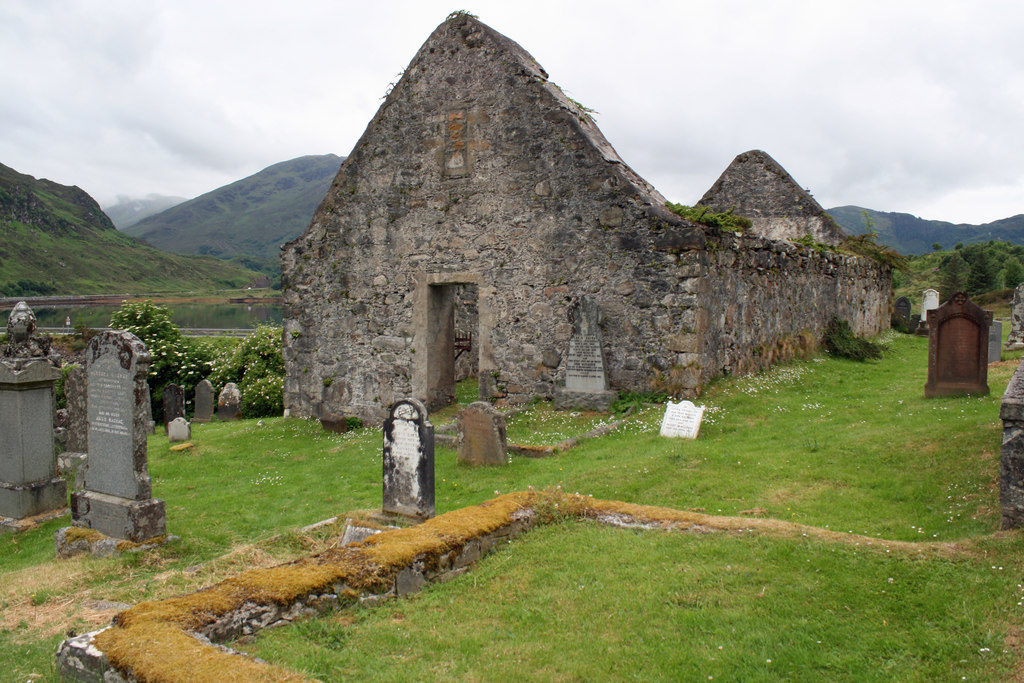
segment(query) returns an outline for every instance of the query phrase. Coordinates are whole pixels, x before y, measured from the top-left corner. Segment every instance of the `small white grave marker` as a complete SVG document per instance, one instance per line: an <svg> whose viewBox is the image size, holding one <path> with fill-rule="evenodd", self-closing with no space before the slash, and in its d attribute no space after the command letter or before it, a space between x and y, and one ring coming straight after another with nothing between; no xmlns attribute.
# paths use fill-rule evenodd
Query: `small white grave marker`
<svg viewBox="0 0 1024 683"><path fill-rule="evenodd" d="M678 437L692 439L697 438L705 409L705 406L698 406L687 400L678 403L668 402L661 426L660 435L666 437Z"/></svg>

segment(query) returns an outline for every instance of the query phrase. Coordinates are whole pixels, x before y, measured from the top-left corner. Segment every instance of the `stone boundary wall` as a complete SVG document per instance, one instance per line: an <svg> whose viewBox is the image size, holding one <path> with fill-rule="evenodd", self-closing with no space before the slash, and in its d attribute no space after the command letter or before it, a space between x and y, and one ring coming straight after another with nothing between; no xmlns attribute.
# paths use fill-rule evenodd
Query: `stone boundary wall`
<svg viewBox="0 0 1024 683"><path fill-rule="evenodd" d="M891 272L889 268L870 259L829 252L819 252L802 245L750 236L737 236L725 234L717 245L709 244L702 256L704 276L700 285L702 344L699 354L679 359L685 364L699 364L700 375L690 380L703 384L719 374L748 374L814 349L820 341L824 329L833 317L846 320L858 336L873 336L888 329L891 292Z"/></svg>
<svg viewBox="0 0 1024 683"><path fill-rule="evenodd" d="M1010 529L1024 526L1024 362L1018 366L1003 396L1000 409L1000 417L1003 422L1003 430L999 474L1000 481L1001 529Z"/></svg>

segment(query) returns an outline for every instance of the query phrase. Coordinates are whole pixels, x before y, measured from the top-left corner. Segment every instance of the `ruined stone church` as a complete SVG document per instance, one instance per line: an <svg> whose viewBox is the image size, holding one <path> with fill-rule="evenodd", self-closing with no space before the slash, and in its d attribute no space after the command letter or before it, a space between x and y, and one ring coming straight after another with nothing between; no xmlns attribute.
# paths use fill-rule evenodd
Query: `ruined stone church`
<svg viewBox="0 0 1024 683"><path fill-rule="evenodd" d="M552 396L563 383L573 315L584 296L599 306L602 347L609 384L621 392L663 391L690 397L717 374L754 372L813 343L833 315L848 320L858 334L876 334L887 327L891 282L888 268L873 261L793 244L790 215L786 234L773 234L770 219L739 234L689 222L666 210L664 197L622 161L584 108L566 96L525 49L467 14L455 13L432 33L394 86L337 175L305 233L283 248L285 407L293 416L352 415L378 424L396 399L416 396L432 410L453 400L456 372L479 374L481 397L513 401ZM762 205L769 215L779 195L800 187L776 173L776 186L748 194L773 199Z"/></svg>

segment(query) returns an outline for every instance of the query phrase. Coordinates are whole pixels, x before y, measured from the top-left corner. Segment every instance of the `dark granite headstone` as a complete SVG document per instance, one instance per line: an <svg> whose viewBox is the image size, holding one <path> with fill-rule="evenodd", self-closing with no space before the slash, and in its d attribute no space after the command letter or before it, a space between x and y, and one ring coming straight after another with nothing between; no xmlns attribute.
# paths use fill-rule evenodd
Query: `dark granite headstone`
<svg viewBox="0 0 1024 683"><path fill-rule="evenodd" d="M214 393L213 386L209 380L204 379L196 385L194 400L194 409L193 422L204 423L210 422L212 418L214 405L213 401Z"/></svg>
<svg viewBox="0 0 1024 683"><path fill-rule="evenodd" d="M146 380L151 358L143 343L132 334L124 331L105 331L93 338L86 349L86 364L88 400L88 434L89 456L82 474L83 489L72 494L72 521L74 525L95 529L107 536L138 542L163 535L165 531L165 503L152 497L152 485L148 474L147 447L149 394Z"/></svg>
<svg viewBox="0 0 1024 683"><path fill-rule="evenodd" d="M228 382L219 394L217 409L217 416L219 420L232 420L240 418L241 402L241 393L236 384Z"/></svg>
<svg viewBox="0 0 1024 683"><path fill-rule="evenodd" d="M1021 283L1015 288L1011 309L1010 331L1005 346L1006 349L1011 350L1024 348L1024 283Z"/></svg>
<svg viewBox="0 0 1024 683"><path fill-rule="evenodd" d="M434 436L433 425L429 422L426 407L417 399L408 398L396 402L391 408L389 417L383 424L383 498L382 511L387 514L395 514L421 519L433 517L435 513L434 469Z"/></svg>
<svg viewBox="0 0 1024 683"><path fill-rule="evenodd" d="M902 296L895 300L894 305L894 311L896 315L902 318L905 322L909 322L911 314L912 305L908 297Z"/></svg>
<svg viewBox="0 0 1024 683"><path fill-rule="evenodd" d="M508 453L505 417L488 402L479 401L470 404L459 413L457 443L458 461L473 465L504 465L508 463Z"/></svg>
<svg viewBox="0 0 1024 683"><path fill-rule="evenodd" d="M608 411L612 403L617 397L617 392L609 391L600 327L601 315L599 306L593 297L583 295L573 312L573 329L565 361L565 385L555 389L554 404L555 409L580 409Z"/></svg>
<svg viewBox="0 0 1024 683"><path fill-rule="evenodd" d="M57 475L57 461L54 437L55 383L60 376L60 369L42 348L48 346L48 341L35 338L35 316L22 301L10 315L7 328L9 341L0 357L0 527L18 528L16 521L65 508L67 504L66 482Z"/></svg>
<svg viewBox="0 0 1024 683"><path fill-rule="evenodd" d="M996 362L1001 361L1002 341L1002 321L997 320L993 320L989 332L988 359L989 364Z"/></svg>
<svg viewBox="0 0 1024 683"><path fill-rule="evenodd" d="M180 417L185 418L184 397L184 392L181 386L172 383L164 386L163 397L163 416L165 432L169 423Z"/></svg>
<svg viewBox="0 0 1024 683"><path fill-rule="evenodd" d="M992 314L983 310L971 301L964 292L958 292L941 306L928 312L929 346L928 380L925 386L925 396L930 397L965 394L988 394L987 373L988 337Z"/></svg>

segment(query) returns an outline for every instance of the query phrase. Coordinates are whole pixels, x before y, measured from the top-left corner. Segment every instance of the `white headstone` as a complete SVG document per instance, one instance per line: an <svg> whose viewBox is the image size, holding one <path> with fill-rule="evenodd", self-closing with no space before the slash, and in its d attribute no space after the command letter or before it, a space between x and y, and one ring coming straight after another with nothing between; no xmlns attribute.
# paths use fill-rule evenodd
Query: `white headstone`
<svg viewBox="0 0 1024 683"><path fill-rule="evenodd" d="M921 317L923 321L927 319L927 311L939 308L939 291L932 289L928 289L923 291L922 312Z"/></svg>
<svg viewBox="0 0 1024 683"><path fill-rule="evenodd" d="M184 417L179 417L172 420L167 427L167 434L170 442L181 442L186 441L191 438L191 425Z"/></svg>
<svg viewBox="0 0 1024 683"><path fill-rule="evenodd" d="M697 406L690 401L685 400L678 403L668 402L661 426L660 435L666 437L678 437L692 439L697 438L705 409L705 406Z"/></svg>

